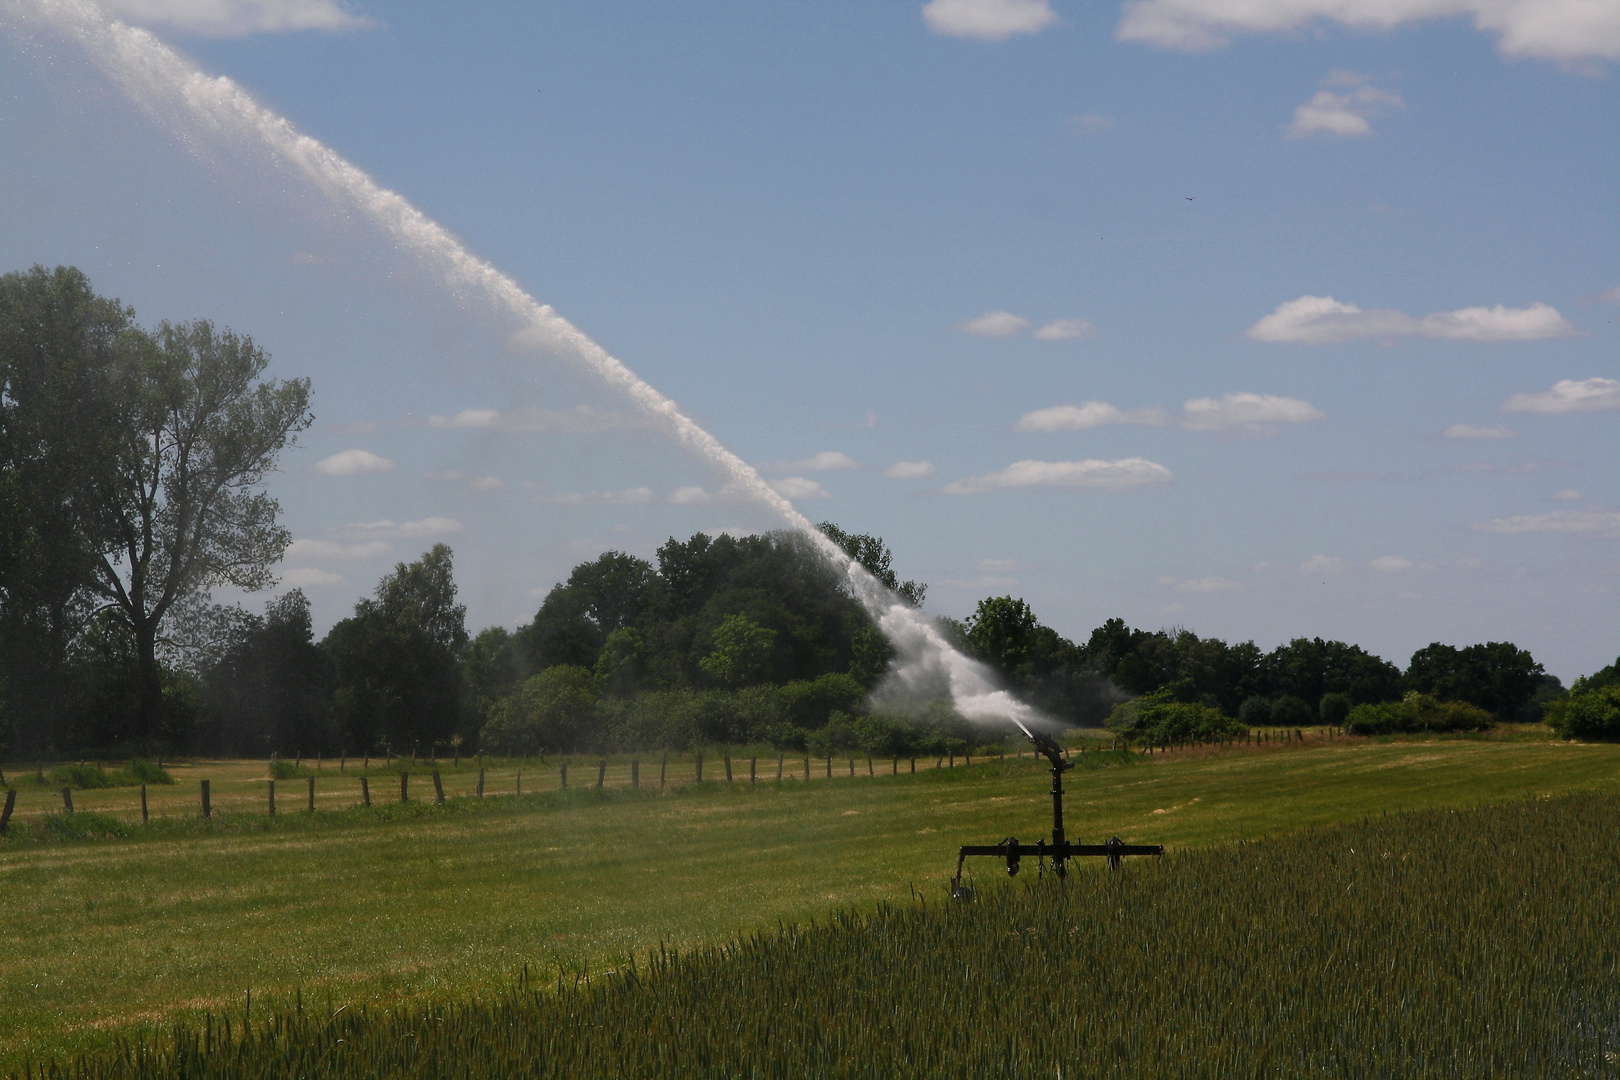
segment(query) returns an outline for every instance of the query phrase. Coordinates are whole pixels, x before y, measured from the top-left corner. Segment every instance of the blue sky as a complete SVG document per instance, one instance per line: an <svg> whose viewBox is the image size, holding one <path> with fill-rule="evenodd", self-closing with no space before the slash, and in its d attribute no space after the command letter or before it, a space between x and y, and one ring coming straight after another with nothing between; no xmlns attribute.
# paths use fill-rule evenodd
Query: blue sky
<svg viewBox="0 0 1620 1080"><path fill-rule="evenodd" d="M400 193L674 399L813 517L886 537L902 574L930 584L929 609L960 617L986 594L1019 594L1061 632L1080 637L1109 616L1271 645L1301 634L1354 640L1399 663L1428 641L1515 640L1568 682L1620 653L1620 222L1619 4L1533 0L1049 0L956 0L887 4L398 4L293 0L122 0L114 8ZM231 138L143 109L57 29L67 4L1 1L0 16L0 268L72 262L150 321L208 317L250 334L275 356L274 374L312 377L317 421L272 484L296 537L282 576L306 589L326 626L397 561L440 539L453 545L471 624L518 624L574 563L611 547L648 555L669 535L775 527L764 510L726 499L708 468L635 422L623 401L578 370L513 351L501 328L304 177Z"/></svg>

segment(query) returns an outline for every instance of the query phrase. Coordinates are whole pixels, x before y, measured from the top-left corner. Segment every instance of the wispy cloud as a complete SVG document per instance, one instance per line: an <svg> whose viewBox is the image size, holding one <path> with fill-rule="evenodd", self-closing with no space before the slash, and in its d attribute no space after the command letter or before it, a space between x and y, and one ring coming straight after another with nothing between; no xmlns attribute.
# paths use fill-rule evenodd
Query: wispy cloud
<svg viewBox="0 0 1620 1080"><path fill-rule="evenodd" d="M1369 560L1367 565L1378 572L1390 573L1404 572L1412 569L1416 566L1412 561L1398 555L1387 555Z"/></svg>
<svg viewBox="0 0 1620 1080"><path fill-rule="evenodd" d="M130 22L143 25L160 24L186 33L219 37L238 37L267 32L312 31L332 32L359 29L372 26L371 20L350 11L347 5L327 0L105 0L103 5L111 13Z"/></svg>
<svg viewBox="0 0 1620 1080"><path fill-rule="evenodd" d="M338 532L339 536L348 539L362 539L376 537L411 539L455 534L464 531L464 526L455 519L439 516L430 516L422 519L398 522L386 519L360 523L353 523Z"/></svg>
<svg viewBox="0 0 1620 1080"><path fill-rule="evenodd" d="M924 20L931 31L941 35L983 41L1000 41L1016 35L1038 33L1055 24L1057 18L1047 0L930 0L921 9Z"/></svg>
<svg viewBox="0 0 1620 1080"><path fill-rule="evenodd" d="M1372 134L1370 119L1378 109L1386 107L1401 108L1405 103L1400 96L1367 84L1365 78L1348 72L1334 71L1328 78L1329 85L1353 87L1343 92L1326 89L1320 90L1307 102L1297 107L1287 137L1296 139L1319 133L1350 137L1366 136Z"/></svg>
<svg viewBox="0 0 1620 1080"><path fill-rule="evenodd" d="M438 470L425 473L424 478L431 481L454 482L463 482L475 490L500 490L507 486L505 481L497 477L491 476L472 477L460 470Z"/></svg>
<svg viewBox="0 0 1620 1080"><path fill-rule="evenodd" d="M1059 319L1047 323L1032 333L1032 337L1039 340L1052 341L1073 340L1095 338L1098 332L1094 325L1083 319Z"/></svg>
<svg viewBox="0 0 1620 1080"><path fill-rule="evenodd" d="M1547 532L1592 535L1607 538L1620 537L1620 512L1604 510L1583 510L1579 511L1556 511L1535 515L1524 515L1476 523L1472 527L1477 531L1492 533L1518 533Z"/></svg>
<svg viewBox="0 0 1620 1080"><path fill-rule="evenodd" d="M464 409L452 416L432 415L427 421L429 426L442 429L469 428L519 433L590 434L634 425L634 421L623 414L596 409L590 406L579 405L561 412L537 407L526 407L509 410L482 408Z"/></svg>
<svg viewBox="0 0 1620 1080"><path fill-rule="evenodd" d="M974 319L967 321L959 325L958 330L969 335L984 337L1008 337L1016 335L1028 327L1030 323L1028 319L1005 311L993 311Z"/></svg>
<svg viewBox="0 0 1620 1080"><path fill-rule="evenodd" d="M1549 0L1376 0L1126 0L1115 37L1181 51L1200 51L1225 46L1235 34L1296 32L1322 20L1354 29L1389 29L1406 23L1460 15L1470 16L1477 31L1496 34L1501 54L1565 62L1620 59L1620 6L1600 0L1556 2Z"/></svg>
<svg viewBox="0 0 1620 1080"><path fill-rule="evenodd" d="M344 578L333 572L312 568L292 568L280 572L280 583L285 586L295 588L307 588L340 585L344 584Z"/></svg>
<svg viewBox="0 0 1620 1080"><path fill-rule="evenodd" d="M1183 593L1207 593L1239 590L1243 587L1240 583L1217 577L1207 577L1195 579L1178 579L1166 576L1159 579L1156 584Z"/></svg>
<svg viewBox="0 0 1620 1080"><path fill-rule="evenodd" d="M795 461L782 461L770 463L762 467L768 472L795 472L857 469L860 465L845 454L837 451L821 451L806 459Z"/></svg>
<svg viewBox="0 0 1620 1080"><path fill-rule="evenodd" d="M927 461L903 461L897 462L886 469L883 474L886 478L904 480L926 478L934 475L936 471L934 464Z"/></svg>
<svg viewBox="0 0 1620 1080"><path fill-rule="evenodd" d="M1395 309L1362 309L1353 304L1339 302L1331 297L1306 295L1279 305L1273 312L1257 321L1247 332L1250 339L1271 342L1324 345L1371 337L1419 337L1481 342L1524 341L1576 336L1580 331L1566 321L1556 309L1539 301L1521 309L1502 306L1464 308L1417 318Z"/></svg>
<svg viewBox="0 0 1620 1080"><path fill-rule="evenodd" d="M1047 432L1067 430L1081 430L1101 426L1126 424L1163 425L1168 421L1163 409L1149 408L1126 411L1102 401L1087 401L1080 405L1060 405L1037 410L1024 414L1015 425L1015 430L1026 432Z"/></svg>
<svg viewBox="0 0 1620 1080"><path fill-rule="evenodd" d="M534 502L562 505L626 505L650 503L653 498L652 490L647 487L637 487L624 490L583 493L577 492L569 493L539 494L534 497Z"/></svg>
<svg viewBox="0 0 1620 1080"><path fill-rule="evenodd" d="M1310 574L1333 573L1341 572L1349 567L1349 563L1345 560L1334 556L1320 554L1311 557L1300 564L1298 569L1303 573Z"/></svg>
<svg viewBox="0 0 1620 1080"><path fill-rule="evenodd" d="M1111 129L1116 125L1116 121L1113 117L1088 111L1082 114L1071 116L1063 120L1063 125L1075 131L1090 133L1099 132Z"/></svg>
<svg viewBox="0 0 1620 1080"><path fill-rule="evenodd" d="M668 502L675 505L699 505L726 504L740 501L743 497L740 491L732 484L725 484L715 492L710 492L699 486L683 486L676 489L668 498Z"/></svg>
<svg viewBox="0 0 1620 1080"><path fill-rule="evenodd" d="M1488 427L1480 426L1474 426L1462 423L1455 423L1446 428L1443 432L1443 437L1450 439L1500 439L1513 437L1514 433L1504 426L1500 424Z"/></svg>
<svg viewBox="0 0 1620 1080"><path fill-rule="evenodd" d="M1559 380L1550 390L1518 393L1509 398L1502 406L1504 412L1521 412L1551 414L1620 409L1620 380L1595 377L1583 380Z"/></svg>
<svg viewBox="0 0 1620 1080"><path fill-rule="evenodd" d="M395 468L395 462L363 449L348 449L329 456L316 463L316 470L326 475L335 476L352 476L356 475L392 472Z"/></svg>
<svg viewBox="0 0 1620 1080"><path fill-rule="evenodd" d="M962 495L979 494L1000 489L1044 486L1083 490L1118 491L1173 482L1173 472L1164 466L1141 458L1126 458L1111 461L1092 459L1052 462L1027 460L1017 462L997 472L952 482L942 489L945 494Z"/></svg>
<svg viewBox="0 0 1620 1080"><path fill-rule="evenodd" d="M1189 431L1224 431L1236 428L1247 434L1266 435L1276 433L1280 424L1298 424L1322 418L1322 413L1305 401L1280 396L1241 392L1224 394L1220 399L1202 398L1189 400L1183 405L1181 425Z"/></svg>
<svg viewBox="0 0 1620 1080"><path fill-rule="evenodd" d="M389 555L393 552L392 546L379 540L354 543L342 543L332 540L309 538L300 538L294 540L283 555L283 561L350 561L376 558Z"/></svg>
<svg viewBox="0 0 1620 1080"><path fill-rule="evenodd" d="M785 498L794 501L814 498L819 499L830 498L830 494L818 482L802 477L791 476L772 482L771 487Z"/></svg>

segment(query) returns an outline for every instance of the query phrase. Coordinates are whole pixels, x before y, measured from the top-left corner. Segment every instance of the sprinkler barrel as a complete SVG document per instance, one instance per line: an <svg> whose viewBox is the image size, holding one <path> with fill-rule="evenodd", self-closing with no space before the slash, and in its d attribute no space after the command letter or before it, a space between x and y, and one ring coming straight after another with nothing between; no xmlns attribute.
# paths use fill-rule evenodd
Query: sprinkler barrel
<svg viewBox="0 0 1620 1080"><path fill-rule="evenodd" d="M1061 747L1048 735L1025 728L1024 733L1051 765L1053 809L1053 826L1051 842L1043 839L1033 844L1021 843L1012 836L994 845L965 845L960 848L957 870L952 882L952 896L961 899L971 899L972 891L961 886L964 861L971 856L986 856L1006 859L1008 876L1017 875L1022 857L1038 858L1043 869L1047 859L1051 859L1054 872L1060 877L1065 876L1069 859L1083 857L1105 857L1111 869L1116 868L1124 856L1163 856L1163 845L1126 844L1116 836L1100 844L1082 844L1070 842L1065 835L1063 816L1063 773L1075 767L1066 757Z"/></svg>

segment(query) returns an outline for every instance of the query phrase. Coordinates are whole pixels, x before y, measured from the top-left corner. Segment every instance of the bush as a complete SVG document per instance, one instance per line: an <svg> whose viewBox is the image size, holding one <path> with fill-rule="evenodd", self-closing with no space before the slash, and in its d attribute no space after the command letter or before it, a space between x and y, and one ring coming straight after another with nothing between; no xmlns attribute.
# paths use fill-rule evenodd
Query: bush
<svg viewBox="0 0 1620 1080"><path fill-rule="evenodd" d="M1115 707L1109 719L1109 727L1124 734L1132 741L1151 743L1184 743L1243 734L1247 731L1247 724L1228 717L1215 707L1206 704L1175 701L1166 691L1156 691Z"/></svg>
<svg viewBox="0 0 1620 1080"><path fill-rule="evenodd" d="M1281 695L1272 701L1272 716L1274 725L1286 728L1295 728L1307 726L1313 722L1314 715L1309 705L1300 698L1289 695Z"/></svg>
<svg viewBox="0 0 1620 1080"><path fill-rule="evenodd" d="M1318 706L1318 716L1323 723L1334 726L1342 726L1346 721L1353 706L1351 698L1343 693L1330 692L1323 695Z"/></svg>
<svg viewBox="0 0 1620 1080"><path fill-rule="evenodd" d="M1271 727L1273 713L1271 699L1255 696L1243 701L1238 713L1239 719L1246 728Z"/></svg>
<svg viewBox="0 0 1620 1080"><path fill-rule="evenodd" d="M555 665L526 680L511 694L497 704L480 737L481 746L488 752L513 756L531 756L545 749L572 749L588 731L596 705L594 677L589 669L571 665Z"/></svg>
<svg viewBox="0 0 1620 1080"><path fill-rule="evenodd" d="M277 759L271 762L270 773L273 778L279 780L286 780L305 777L313 775L313 771L307 767L282 759Z"/></svg>
<svg viewBox="0 0 1620 1080"><path fill-rule="evenodd" d="M151 762L134 760L124 769L108 772L94 764L63 764L52 769L47 775L48 785L56 787L68 787L78 790L137 786L141 784L175 784L174 780L168 772Z"/></svg>
<svg viewBox="0 0 1620 1080"><path fill-rule="evenodd" d="M1358 705L1349 711L1344 727L1353 734L1364 735L1450 731L1476 731L1490 729L1495 724L1491 714L1477 706L1461 701L1440 702L1429 696L1413 691L1397 702Z"/></svg>
<svg viewBox="0 0 1620 1080"><path fill-rule="evenodd" d="M1594 686L1586 679L1577 681L1567 698L1549 719L1557 731L1566 738L1597 740L1620 739L1620 684L1613 683Z"/></svg>

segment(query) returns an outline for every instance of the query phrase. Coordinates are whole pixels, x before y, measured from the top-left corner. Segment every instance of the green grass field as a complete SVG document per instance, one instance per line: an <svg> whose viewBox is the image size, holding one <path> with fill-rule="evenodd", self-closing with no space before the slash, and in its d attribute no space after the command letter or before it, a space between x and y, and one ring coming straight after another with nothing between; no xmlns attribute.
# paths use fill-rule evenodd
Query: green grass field
<svg viewBox="0 0 1620 1080"><path fill-rule="evenodd" d="M959 843L1038 838L1050 826L1046 777L1028 758L908 774L826 778L818 765L811 781L760 782L676 784L667 791L592 790L596 769L570 781L572 789L431 806L431 787L419 773L411 806L353 810L356 792L320 777L321 814L301 814L303 785L295 780L274 823L262 813L264 762L176 766L174 787L149 789L154 813L194 813L195 773L206 770L228 789L211 826L160 823L129 838L53 843L20 837L0 843L0 895L6 896L6 948L0 951L0 1070L24 1060L107 1046L114 1035L177 1016L239 1007L250 988L256 1002L286 1002L296 992L358 1005L492 994L511 986L522 970L608 964L666 942L686 948L848 907L908 901L914 889L939 897ZM1187 849L1411 809L1467 806L1579 791L1620 792L1620 747L1503 737L1420 741L1317 741L1129 758L1090 753L1069 781L1069 835L1090 841L1112 835ZM131 812L129 789L105 789L74 796L79 809ZM23 789L17 820L34 832L54 793ZM471 790L466 771L445 776L452 795ZM987 880L998 873L986 859L977 871Z"/></svg>

